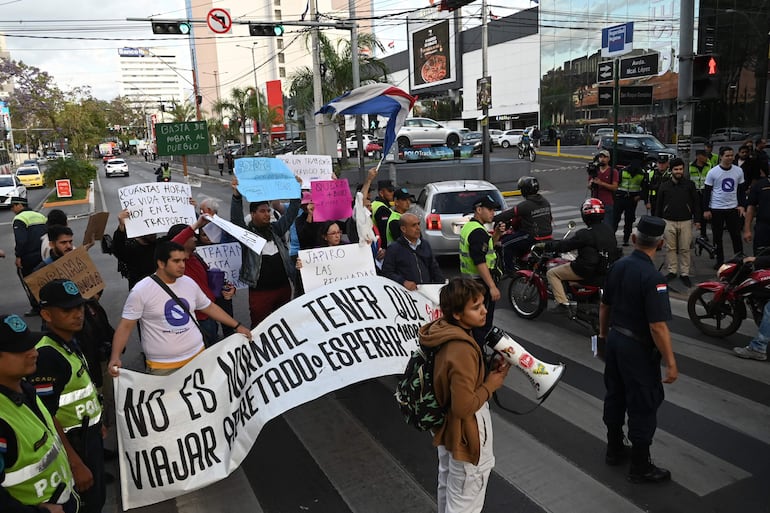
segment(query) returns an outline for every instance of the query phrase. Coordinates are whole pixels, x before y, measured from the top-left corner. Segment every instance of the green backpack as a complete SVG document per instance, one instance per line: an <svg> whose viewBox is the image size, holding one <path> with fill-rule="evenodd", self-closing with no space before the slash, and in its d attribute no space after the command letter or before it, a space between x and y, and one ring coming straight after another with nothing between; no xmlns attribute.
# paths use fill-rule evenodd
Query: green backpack
<svg viewBox="0 0 770 513"><path fill-rule="evenodd" d="M433 376L435 355L444 344L431 348L420 345L412 354L401 377L400 377L396 388L395 397L405 421L421 431L428 431L440 427L444 422L447 409L439 404L434 391L433 382Z"/></svg>

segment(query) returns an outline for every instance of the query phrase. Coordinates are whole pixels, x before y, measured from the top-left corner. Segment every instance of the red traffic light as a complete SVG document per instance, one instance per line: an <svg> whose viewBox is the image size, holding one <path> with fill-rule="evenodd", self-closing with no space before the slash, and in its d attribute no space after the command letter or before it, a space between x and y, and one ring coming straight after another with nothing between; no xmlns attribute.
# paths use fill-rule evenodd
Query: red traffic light
<svg viewBox="0 0 770 513"><path fill-rule="evenodd" d="M711 56L707 63L708 67L707 74L712 76L717 74L718 72L716 59L712 56Z"/></svg>

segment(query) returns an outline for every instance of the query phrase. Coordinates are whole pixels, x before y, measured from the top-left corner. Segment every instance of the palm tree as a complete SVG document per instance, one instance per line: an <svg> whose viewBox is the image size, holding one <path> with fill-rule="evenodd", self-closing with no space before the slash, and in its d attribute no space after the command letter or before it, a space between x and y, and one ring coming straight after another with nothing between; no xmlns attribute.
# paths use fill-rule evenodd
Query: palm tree
<svg viewBox="0 0 770 513"><path fill-rule="evenodd" d="M195 120L196 115L195 108L188 100L180 104L174 100L171 105L171 109L167 110L167 113L171 115L173 122L183 122Z"/></svg>
<svg viewBox="0 0 770 513"><path fill-rule="evenodd" d="M323 65L322 93L323 101L326 102L345 93L353 88L352 65L353 53L349 40L340 40L334 43L322 34L319 34L319 43L321 58ZM312 68L304 67L298 69L291 77L290 91L295 107L299 113L312 113L314 105L313 98L313 82L314 74ZM388 67L381 61L357 51L356 53L359 63L361 85L387 81ZM361 33L358 39L358 50L369 48L384 51L384 47L373 34ZM347 151L345 141L345 123L344 116L338 116L340 145L344 164L347 162Z"/></svg>
<svg viewBox="0 0 770 513"><path fill-rule="evenodd" d="M230 99L217 101L214 105L214 110L225 111L229 111L231 118L237 118L242 130L243 142L245 148L247 144L246 125L246 120L250 118L254 110L254 103L253 88L233 88L230 93Z"/></svg>

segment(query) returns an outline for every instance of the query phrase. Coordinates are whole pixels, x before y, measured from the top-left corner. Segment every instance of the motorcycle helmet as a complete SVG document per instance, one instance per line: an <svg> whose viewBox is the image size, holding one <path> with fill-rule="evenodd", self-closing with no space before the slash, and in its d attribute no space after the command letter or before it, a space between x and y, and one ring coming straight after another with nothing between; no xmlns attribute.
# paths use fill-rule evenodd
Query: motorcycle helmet
<svg viewBox="0 0 770 513"><path fill-rule="evenodd" d="M526 197L532 195L537 194L539 190L539 184L537 179L533 177L529 176L524 176L519 179L517 184L522 196Z"/></svg>
<svg viewBox="0 0 770 513"><path fill-rule="evenodd" d="M599 223L603 221L605 213L605 208L603 202L596 198L590 198L585 200L581 208L581 215L583 220L586 225L590 225Z"/></svg>

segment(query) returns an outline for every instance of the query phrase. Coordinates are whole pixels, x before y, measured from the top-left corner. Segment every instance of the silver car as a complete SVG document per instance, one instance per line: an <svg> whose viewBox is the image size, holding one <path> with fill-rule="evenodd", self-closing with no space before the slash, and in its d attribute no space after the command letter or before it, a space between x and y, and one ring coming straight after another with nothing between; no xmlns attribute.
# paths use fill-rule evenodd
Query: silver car
<svg viewBox="0 0 770 513"><path fill-rule="evenodd" d="M418 145L444 145L453 148L459 145L462 138L460 130L446 127L431 119L427 118L407 118L403 126L399 131L397 135L397 143L400 148Z"/></svg>
<svg viewBox="0 0 770 513"><path fill-rule="evenodd" d="M422 189L413 208L414 213L420 218L421 235L424 240L428 241L435 255L451 255L459 253L460 233L463 227L473 216L473 204L487 194L497 201L505 208L505 201L500 191L491 183L481 180L457 180L429 183ZM491 223L487 228L492 229Z"/></svg>

